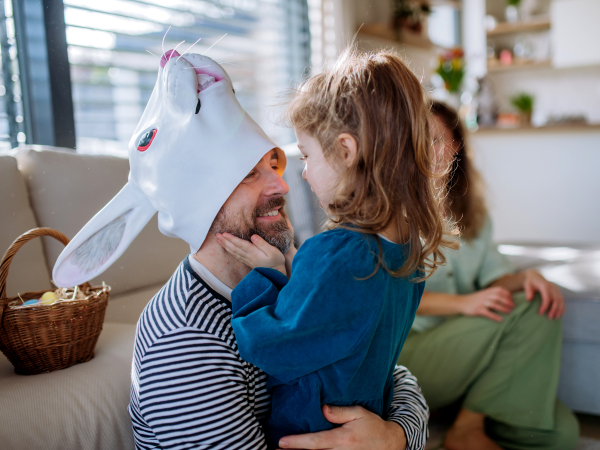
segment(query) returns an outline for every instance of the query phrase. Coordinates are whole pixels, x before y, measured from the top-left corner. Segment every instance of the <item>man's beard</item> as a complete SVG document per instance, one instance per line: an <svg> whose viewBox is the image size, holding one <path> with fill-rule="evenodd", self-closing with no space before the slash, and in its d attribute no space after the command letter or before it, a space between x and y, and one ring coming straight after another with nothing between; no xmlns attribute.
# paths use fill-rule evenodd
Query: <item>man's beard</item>
<svg viewBox="0 0 600 450"><path fill-rule="evenodd" d="M251 242L251 237L255 234L259 236L271 245L276 247L284 254L286 254L293 242L293 231L288 227L287 217L283 209L285 202L284 196L270 199L264 204L257 207L253 212L251 218L245 217L238 213L226 209L222 207L212 224L209 232L213 234L222 233L229 233L241 239ZM281 217L276 222L258 223L256 219L261 215L273 210L279 206L282 207L278 210Z"/></svg>

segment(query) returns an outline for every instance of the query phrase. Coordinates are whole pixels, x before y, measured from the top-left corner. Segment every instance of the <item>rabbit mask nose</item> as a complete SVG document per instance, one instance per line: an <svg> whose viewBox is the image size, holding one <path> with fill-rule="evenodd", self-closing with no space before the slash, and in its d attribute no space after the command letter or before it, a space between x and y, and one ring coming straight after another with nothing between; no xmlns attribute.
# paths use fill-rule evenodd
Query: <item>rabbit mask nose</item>
<svg viewBox="0 0 600 450"><path fill-rule="evenodd" d="M176 57L180 57L181 55L175 50L167 50L162 56L160 60L160 64L161 68L164 68L166 64L171 58Z"/></svg>

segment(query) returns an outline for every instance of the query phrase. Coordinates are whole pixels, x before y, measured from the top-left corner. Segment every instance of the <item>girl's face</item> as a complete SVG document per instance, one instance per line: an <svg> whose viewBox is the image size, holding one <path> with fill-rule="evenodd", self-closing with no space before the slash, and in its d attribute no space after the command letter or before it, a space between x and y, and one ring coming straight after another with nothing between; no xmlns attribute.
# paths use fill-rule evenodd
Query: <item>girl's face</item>
<svg viewBox="0 0 600 450"><path fill-rule="evenodd" d="M454 137L452 131L446 127L442 119L434 115L432 121L432 129L434 141L433 145L435 154L436 166L443 170L451 164L455 156L458 152L459 143L454 141Z"/></svg>
<svg viewBox="0 0 600 450"><path fill-rule="evenodd" d="M308 134L300 130L295 130L299 149L302 154L302 158L305 162L305 167L302 174L303 179L307 181L319 200L319 205L322 209L326 210L331 203L333 199L337 182L340 177L340 170L331 165L324 157L323 150L317 140Z"/></svg>

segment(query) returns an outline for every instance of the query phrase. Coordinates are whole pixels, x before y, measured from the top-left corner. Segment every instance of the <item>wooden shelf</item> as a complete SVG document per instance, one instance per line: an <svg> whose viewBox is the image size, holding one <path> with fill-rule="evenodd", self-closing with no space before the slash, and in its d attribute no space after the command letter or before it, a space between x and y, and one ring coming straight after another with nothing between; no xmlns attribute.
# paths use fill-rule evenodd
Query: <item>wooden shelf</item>
<svg viewBox="0 0 600 450"><path fill-rule="evenodd" d="M542 18L526 21L522 21L513 23L505 22L501 22L493 29L487 31L487 37L509 34L537 31L542 31L550 29L551 25L550 19L546 17Z"/></svg>
<svg viewBox="0 0 600 450"><path fill-rule="evenodd" d="M394 45L408 45L425 49L441 48L432 43L427 37L420 34L412 33L409 31L404 30L401 34L401 40L396 40L397 32L391 28L387 23L372 23L362 25L358 34L361 35L387 41Z"/></svg>
<svg viewBox="0 0 600 450"><path fill-rule="evenodd" d="M557 124L538 127L528 126L504 127L481 127L472 133L479 134L513 132L562 132L593 131L600 130L600 123L566 123L564 124Z"/></svg>
<svg viewBox="0 0 600 450"><path fill-rule="evenodd" d="M496 73L516 71L523 70L545 68L551 68L552 66L551 60L545 60L543 61L521 62L517 62L510 65L503 65L499 63L492 65L488 64L487 69L488 73Z"/></svg>
<svg viewBox="0 0 600 450"><path fill-rule="evenodd" d="M458 0L433 0L430 2L430 6L434 7L439 6L450 6L456 9L461 9L462 5L460 1Z"/></svg>

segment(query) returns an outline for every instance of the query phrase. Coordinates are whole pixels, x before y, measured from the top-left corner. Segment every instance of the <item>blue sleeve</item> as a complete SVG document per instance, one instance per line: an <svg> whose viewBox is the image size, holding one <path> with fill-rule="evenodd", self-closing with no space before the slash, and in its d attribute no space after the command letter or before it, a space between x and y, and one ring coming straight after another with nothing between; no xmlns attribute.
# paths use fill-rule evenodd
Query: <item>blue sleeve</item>
<svg viewBox="0 0 600 450"><path fill-rule="evenodd" d="M383 295L373 295L378 275L362 280L356 278L367 278L375 268L376 260L365 238L355 232L324 233L306 241L295 257L290 280L278 272L271 269L255 269L239 283L232 293L233 318L232 323L242 358L282 381L287 382L317 370L344 358L352 352L357 342L374 329L383 301Z"/></svg>

